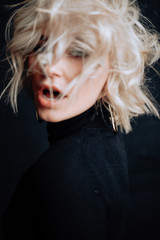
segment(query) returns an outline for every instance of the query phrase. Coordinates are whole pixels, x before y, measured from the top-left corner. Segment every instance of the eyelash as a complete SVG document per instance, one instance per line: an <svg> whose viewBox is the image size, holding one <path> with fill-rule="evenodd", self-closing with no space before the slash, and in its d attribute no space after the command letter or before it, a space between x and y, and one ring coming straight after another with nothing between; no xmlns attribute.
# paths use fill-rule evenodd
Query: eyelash
<svg viewBox="0 0 160 240"><path fill-rule="evenodd" d="M45 49L44 43L45 44L47 40L43 35L40 39L40 40L33 50L33 52L37 53L38 52L43 52Z"/></svg>
<svg viewBox="0 0 160 240"><path fill-rule="evenodd" d="M71 49L70 51L70 48L67 52L67 55L71 57L76 58L83 59L81 58L86 58L90 55L88 53L82 50L77 50ZM40 39L40 40L33 50L32 52L36 53L40 53L44 52L46 47L44 45L46 42L47 40L43 35Z"/></svg>
<svg viewBox="0 0 160 240"><path fill-rule="evenodd" d="M67 55L72 57L79 58L86 58L90 55L89 54L83 51L79 50L68 50L67 53Z"/></svg>
<svg viewBox="0 0 160 240"><path fill-rule="evenodd" d="M42 45L39 44L37 45L36 46L33 50L33 52L43 52L43 50ZM38 51L39 49L40 51ZM42 50L40 50L40 49L41 49Z"/></svg>

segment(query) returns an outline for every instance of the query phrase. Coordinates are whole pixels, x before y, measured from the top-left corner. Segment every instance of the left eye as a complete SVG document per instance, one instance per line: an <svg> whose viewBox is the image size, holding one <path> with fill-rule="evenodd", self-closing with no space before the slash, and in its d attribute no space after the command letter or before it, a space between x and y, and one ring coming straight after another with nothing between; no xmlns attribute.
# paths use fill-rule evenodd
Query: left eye
<svg viewBox="0 0 160 240"><path fill-rule="evenodd" d="M44 50L44 49L43 45L39 44L37 44L35 48L34 47L33 52L43 52Z"/></svg>
<svg viewBox="0 0 160 240"><path fill-rule="evenodd" d="M83 51L79 50L70 50L68 51L67 52L68 56L79 58L85 58L89 56L89 54Z"/></svg>

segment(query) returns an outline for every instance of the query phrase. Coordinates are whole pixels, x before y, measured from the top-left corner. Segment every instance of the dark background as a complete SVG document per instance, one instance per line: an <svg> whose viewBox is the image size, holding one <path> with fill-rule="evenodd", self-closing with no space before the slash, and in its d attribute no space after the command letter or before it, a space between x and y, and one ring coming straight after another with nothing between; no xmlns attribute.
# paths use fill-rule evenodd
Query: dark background
<svg viewBox="0 0 160 240"><path fill-rule="evenodd" d="M130 192L127 209L127 228L124 239L160 239L160 120L153 117L143 116L138 118L132 123L133 131L127 135L124 135L124 139L128 156L130 188ZM1 100L0 103L0 223L1 217L11 197L20 178L23 174L38 158L48 147L47 135L45 128L45 123L38 123L35 116L35 108L33 102L23 90L18 98L19 112L16 116L11 109L11 107ZM160 9L158 0L138 0L143 13L149 17L159 32L160 30ZM0 1L0 59L5 59L5 43L4 32L7 21L12 11L4 7L4 4L10 4L20 2L21 1ZM160 77L156 75L154 71L150 71L149 76L153 79L149 85L152 93L160 104ZM0 89L2 92L5 82L5 77L9 67L7 61L0 61ZM4 238L0 228L0 240ZM156 67L160 70L160 65Z"/></svg>

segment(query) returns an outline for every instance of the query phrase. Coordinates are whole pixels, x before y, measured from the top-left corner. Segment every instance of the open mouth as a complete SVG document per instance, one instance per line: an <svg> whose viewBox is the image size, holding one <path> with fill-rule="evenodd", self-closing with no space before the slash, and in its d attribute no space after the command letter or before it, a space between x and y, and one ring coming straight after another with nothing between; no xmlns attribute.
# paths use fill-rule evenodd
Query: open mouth
<svg viewBox="0 0 160 240"><path fill-rule="evenodd" d="M61 93L57 88L54 88L50 90L50 89L46 87L42 90L44 99L49 100L56 100L54 99L59 100L60 100L63 94L62 95L62 91ZM64 96L62 99L67 97L68 96Z"/></svg>
<svg viewBox="0 0 160 240"><path fill-rule="evenodd" d="M45 88L43 91L43 95L45 99L49 100L56 99L60 98L60 94L62 93L58 92L60 91L54 90L52 92L48 89Z"/></svg>

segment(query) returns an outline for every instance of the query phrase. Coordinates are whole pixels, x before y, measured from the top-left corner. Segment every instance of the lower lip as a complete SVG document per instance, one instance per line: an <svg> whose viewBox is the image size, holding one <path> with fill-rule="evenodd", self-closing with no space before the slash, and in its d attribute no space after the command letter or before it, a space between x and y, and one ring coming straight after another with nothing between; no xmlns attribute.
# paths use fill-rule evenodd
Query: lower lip
<svg viewBox="0 0 160 240"><path fill-rule="evenodd" d="M62 99L57 99L59 100L55 99L46 99L44 96L42 91L41 90L38 94L38 98L37 96L38 102L41 107L50 108L57 105L61 103L65 100L66 100L66 97L65 97Z"/></svg>

